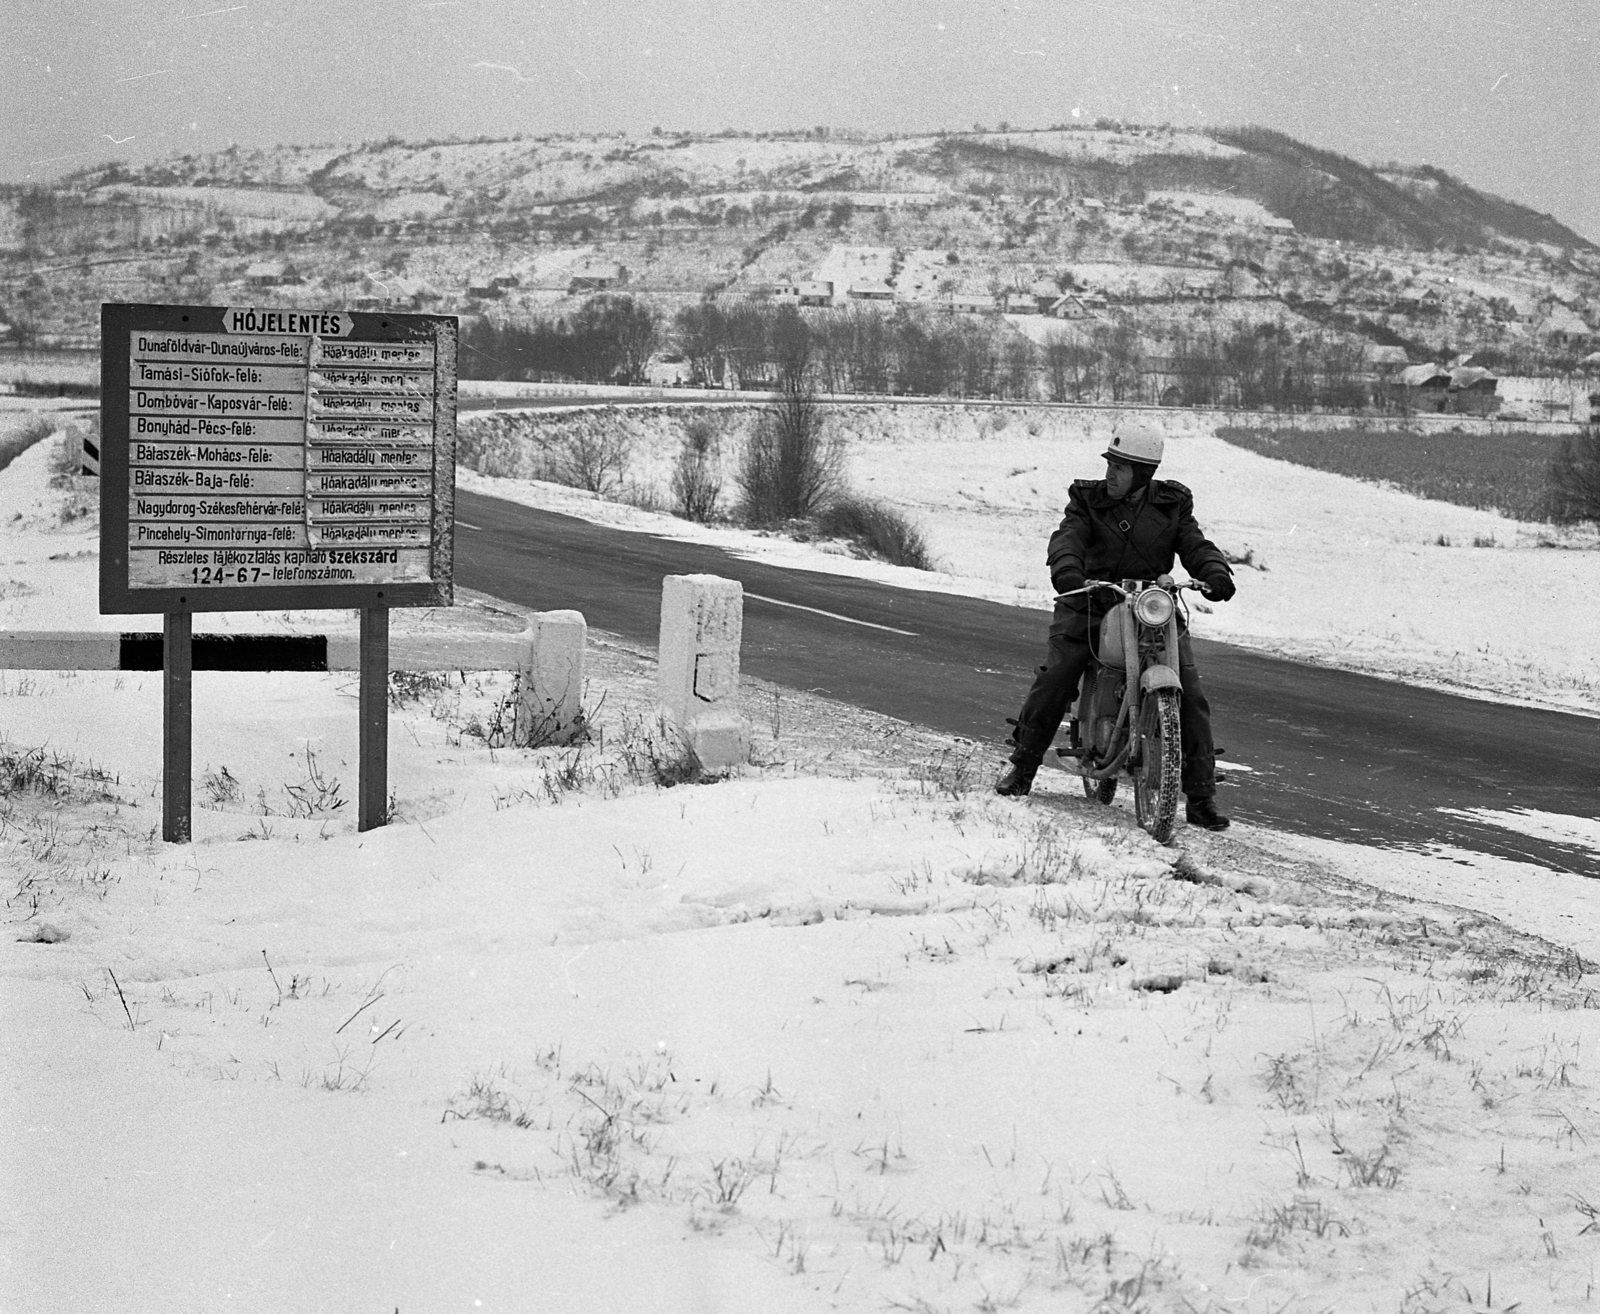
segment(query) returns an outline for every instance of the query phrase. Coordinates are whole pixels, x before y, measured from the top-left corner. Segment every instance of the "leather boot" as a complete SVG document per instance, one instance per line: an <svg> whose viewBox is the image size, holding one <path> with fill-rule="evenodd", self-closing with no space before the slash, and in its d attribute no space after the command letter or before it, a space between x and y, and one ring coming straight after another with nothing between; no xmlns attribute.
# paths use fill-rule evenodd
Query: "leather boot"
<svg viewBox="0 0 1600 1314"><path fill-rule="evenodd" d="M1213 798L1209 796L1191 796L1187 798L1185 815L1187 823L1212 831L1226 830L1230 824L1228 817L1217 812Z"/></svg>
<svg viewBox="0 0 1600 1314"><path fill-rule="evenodd" d="M995 783L995 792L1002 796L1025 796L1030 793L1032 784L1038 768L1038 763L1011 762Z"/></svg>

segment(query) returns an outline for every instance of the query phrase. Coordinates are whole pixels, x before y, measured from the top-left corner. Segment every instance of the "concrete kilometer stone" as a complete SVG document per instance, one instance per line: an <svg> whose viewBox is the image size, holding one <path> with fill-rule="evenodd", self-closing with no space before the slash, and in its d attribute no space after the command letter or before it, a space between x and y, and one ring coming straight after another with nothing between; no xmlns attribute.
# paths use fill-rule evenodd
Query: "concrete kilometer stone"
<svg viewBox="0 0 1600 1314"><path fill-rule="evenodd" d="M719 771L748 762L750 746L749 725L737 710L742 624L742 585L737 581L711 575L668 575L663 580L657 692L665 719L679 730L704 770Z"/></svg>
<svg viewBox="0 0 1600 1314"><path fill-rule="evenodd" d="M519 665L521 694L515 714L514 742L518 744L568 744L585 732L582 705L584 651L586 640L586 621L581 611L557 610L535 614L520 639L524 651Z"/></svg>

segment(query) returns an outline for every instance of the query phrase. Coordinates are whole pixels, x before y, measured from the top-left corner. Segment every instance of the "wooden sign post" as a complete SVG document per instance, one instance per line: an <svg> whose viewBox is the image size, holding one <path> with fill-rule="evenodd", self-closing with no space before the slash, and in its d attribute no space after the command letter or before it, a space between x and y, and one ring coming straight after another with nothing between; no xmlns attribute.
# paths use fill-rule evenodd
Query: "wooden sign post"
<svg viewBox="0 0 1600 1314"><path fill-rule="evenodd" d="M164 617L163 677L163 762L162 837L165 842L188 843L191 837L192 758L192 614L186 611L170 611Z"/></svg>
<svg viewBox="0 0 1600 1314"><path fill-rule="evenodd" d="M357 607L361 617L358 824L362 831L385 823L388 809L387 754L388 610L394 607L452 605L457 322L453 317L335 311L109 304L102 307L102 375L100 611L104 614L165 612L163 836L173 843L190 839L193 612Z"/></svg>
<svg viewBox="0 0 1600 1314"><path fill-rule="evenodd" d="M364 608L361 613L359 645L359 737L358 830L365 831L384 824L388 816L387 741L389 614L387 608Z"/></svg>

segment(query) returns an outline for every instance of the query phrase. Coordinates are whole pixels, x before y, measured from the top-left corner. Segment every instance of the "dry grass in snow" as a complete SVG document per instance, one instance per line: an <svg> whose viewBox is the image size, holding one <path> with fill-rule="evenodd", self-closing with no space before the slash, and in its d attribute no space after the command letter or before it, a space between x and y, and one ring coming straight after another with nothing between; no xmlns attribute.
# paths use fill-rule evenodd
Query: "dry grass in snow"
<svg viewBox="0 0 1600 1314"><path fill-rule="evenodd" d="M595 651L596 743L564 750L494 750L481 737L502 691L490 680L397 680L393 728L397 825L358 836L342 799L352 791L353 687L336 676L198 676L196 844L155 843L158 677L88 673L9 683L0 793L9 1126L6 1193L30 1201L0 1285L24 1309L147 1308L237 1302L261 1308L823 1309L1456 1309L1487 1298L1539 1307L1585 1299L1596 1244L1594 1118L1585 1055L1600 1043L1586 963L1480 915L1341 886L1323 864L1286 862L1245 834L1153 846L1124 814L1051 793L1019 806L986 792L993 765L963 746L771 687L746 690L758 761L735 779L662 788L676 749L649 718L647 658L609 645ZM76 1228L89 1181L106 1228Z"/></svg>

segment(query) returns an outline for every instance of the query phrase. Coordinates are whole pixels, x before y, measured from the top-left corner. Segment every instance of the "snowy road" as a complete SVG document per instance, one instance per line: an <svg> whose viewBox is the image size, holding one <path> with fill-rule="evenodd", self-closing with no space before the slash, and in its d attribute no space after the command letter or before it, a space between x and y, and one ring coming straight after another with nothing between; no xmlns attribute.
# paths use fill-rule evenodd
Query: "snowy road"
<svg viewBox="0 0 1600 1314"><path fill-rule="evenodd" d="M1196 640L1197 658L1214 704L1217 738L1231 764L1220 801L1233 816L1314 836L1425 851L1459 850L1536 863L1554 870L1600 876L1600 851L1577 834L1516 823L1523 810L1577 818L1592 818L1600 775L1600 735L1592 718L1471 699L1331 669L1288 662L1218 643ZM740 579L746 590L743 664L750 674L977 740L997 743L1044 651L1045 614L948 594L907 591L866 580L767 566L706 546L615 529L462 491L458 495L457 582L526 607L582 609L592 625L643 643L656 642L662 574L704 572Z"/></svg>

